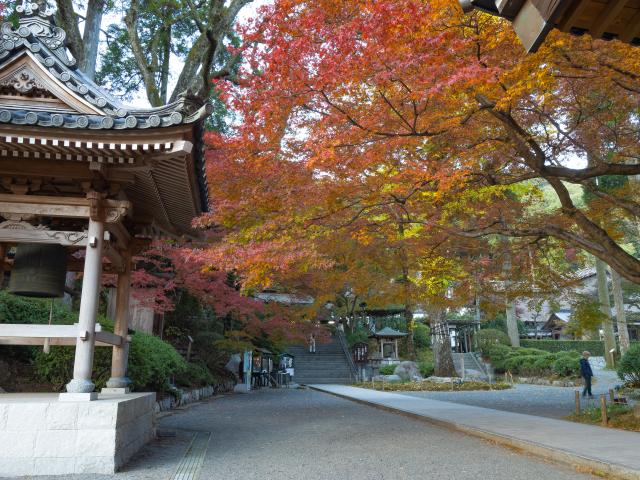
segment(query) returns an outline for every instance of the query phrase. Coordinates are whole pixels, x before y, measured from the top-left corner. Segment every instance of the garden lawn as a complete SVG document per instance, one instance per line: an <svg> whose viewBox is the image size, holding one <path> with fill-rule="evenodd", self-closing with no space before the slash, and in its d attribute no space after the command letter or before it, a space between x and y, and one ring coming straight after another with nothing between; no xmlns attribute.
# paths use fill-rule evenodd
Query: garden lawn
<svg viewBox="0 0 640 480"><path fill-rule="evenodd" d="M632 407L625 405L609 405L607 408L608 419L608 427L640 432L640 417L635 416ZM572 414L564 418L575 422L597 425L601 425L602 420L600 407L596 407L583 410L580 415Z"/></svg>

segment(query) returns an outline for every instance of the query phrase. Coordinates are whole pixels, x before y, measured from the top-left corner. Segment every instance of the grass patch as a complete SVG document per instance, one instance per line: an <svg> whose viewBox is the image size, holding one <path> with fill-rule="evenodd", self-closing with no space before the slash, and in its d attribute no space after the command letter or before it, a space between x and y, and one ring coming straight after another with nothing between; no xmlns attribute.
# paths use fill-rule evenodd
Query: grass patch
<svg viewBox="0 0 640 480"><path fill-rule="evenodd" d="M460 383L439 383L426 381L420 382L385 382L375 381L372 387L372 382L361 382L353 385L358 387L383 391L468 391L506 390L512 387L507 383L498 383L490 384L486 382L481 382L475 381Z"/></svg>
<svg viewBox="0 0 640 480"><path fill-rule="evenodd" d="M607 414L609 419L608 426L614 428L640 432L640 419L634 415L633 408L627 405L607 405ZM563 418L576 422L597 425L601 425L601 411L599 407L584 409L578 416L574 413Z"/></svg>

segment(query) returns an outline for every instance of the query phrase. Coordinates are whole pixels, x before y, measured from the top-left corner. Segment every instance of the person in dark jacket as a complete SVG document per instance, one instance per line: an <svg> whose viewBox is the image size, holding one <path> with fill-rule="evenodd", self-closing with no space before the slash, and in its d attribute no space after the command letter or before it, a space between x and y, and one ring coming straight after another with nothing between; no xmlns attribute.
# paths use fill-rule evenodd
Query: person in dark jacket
<svg viewBox="0 0 640 480"><path fill-rule="evenodd" d="M581 374L584 380L584 388L582 394L583 397L588 394L589 397L593 397L592 393L591 388L593 373L589 362L590 352L584 351L580 360L580 364Z"/></svg>

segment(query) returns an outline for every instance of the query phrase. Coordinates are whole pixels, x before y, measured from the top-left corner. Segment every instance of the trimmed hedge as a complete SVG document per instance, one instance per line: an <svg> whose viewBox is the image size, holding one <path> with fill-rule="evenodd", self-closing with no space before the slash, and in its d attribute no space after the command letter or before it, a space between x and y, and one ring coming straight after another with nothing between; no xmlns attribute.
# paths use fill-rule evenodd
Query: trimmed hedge
<svg viewBox="0 0 640 480"><path fill-rule="evenodd" d="M572 377L579 376L580 371L579 364L580 353L576 351L564 351L553 353L539 349L529 348L515 348L497 344L488 347L484 354L491 362L496 373L502 373L509 371L514 374L530 376L549 376L553 374L565 377L566 376Z"/></svg>
<svg viewBox="0 0 640 480"><path fill-rule="evenodd" d="M604 342L595 340L539 340L521 339L520 343L522 347L533 348L553 353L565 351L575 351L582 352L586 350L590 352L592 356L604 356Z"/></svg>
<svg viewBox="0 0 640 480"><path fill-rule="evenodd" d="M553 371L558 375L564 377L574 377L580 375L580 369L579 356L577 357L574 355L559 355L553 367Z"/></svg>

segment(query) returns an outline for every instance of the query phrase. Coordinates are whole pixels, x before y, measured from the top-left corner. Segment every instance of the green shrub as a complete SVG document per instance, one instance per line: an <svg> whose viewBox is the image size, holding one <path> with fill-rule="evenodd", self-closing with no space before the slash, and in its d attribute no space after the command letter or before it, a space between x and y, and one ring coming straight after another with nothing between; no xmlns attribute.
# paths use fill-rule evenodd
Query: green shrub
<svg viewBox="0 0 640 480"><path fill-rule="evenodd" d="M168 387L168 381L172 376L180 374L187 370L187 363L171 345L154 336L141 332L137 332L133 335L129 351L129 377L137 390L148 389L161 391Z"/></svg>
<svg viewBox="0 0 640 480"><path fill-rule="evenodd" d="M561 351L557 353L552 353L540 349L532 348L514 348L499 344L495 344L486 348L485 355L491 362L496 373L502 373L509 371L514 374L528 375L533 376L544 376L554 373L561 376L578 376L580 371L579 364L579 359L581 354L577 351Z"/></svg>
<svg viewBox="0 0 640 480"><path fill-rule="evenodd" d="M505 364L505 369L514 373L522 373L535 374L533 367L534 362L541 356L539 355L522 355L516 354L506 359Z"/></svg>
<svg viewBox="0 0 640 480"><path fill-rule="evenodd" d="M201 364L187 364L177 351L168 343L144 332L136 332L132 337L129 356L129 375L136 390L152 390L163 391L168 388L168 380L174 376L184 386L201 386L215 382L210 370ZM14 347L16 355L6 346L1 353L19 357L23 363L34 363L36 377L41 381L51 383L54 390L61 390L73 377L74 347L64 347L52 346L49 354L44 354L41 347ZM0 323L47 324L52 300L47 300L15 296L5 291L0 291ZM105 347L95 347L92 379L98 389L103 387L110 376L112 349ZM78 313L70 310L58 300L53 305L53 324L72 324L78 321ZM113 323L102 316L98 321L105 331L113 331Z"/></svg>
<svg viewBox="0 0 640 480"><path fill-rule="evenodd" d="M35 349L33 362L35 367L35 373L37 378L41 381L51 383L54 390L59 392L73 377L75 347L69 347L51 346L50 353L46 354L40 349ZM94 353L94 361L92 379L98 390L106 386L106 382L110 376L112 349L103 347L96 347Z"/></svg>
<svg viewBox="0 0 640 480"><path fill-rule="evenodd" d="M543 350L532 348L526 348L520 347L515 349L518 355L537 355L535 356L542 355L550 353Z"/></svg>
<svg viewBox="0 0 640 480"><path fill-rule="evenodd" d="M567 377L572 377L580 375L580 368L579 359L569 355L559 355L557 359L554 364L553 369L554 373L560 376Z"/></svg>
<svg viewBox="0 0 640 480"><path fill-rule="evenodd" d="M417 362L419 363L422 362L433 363L433 351L429 349L424 349L422 350L418 350L416 353Z"/></svg>
<svg viewBox="0 0 640 480"><path fill-rule="evenodd" d="M418 367L421 375L425 378L433 375L434 374L435 368L433 362L429 361L418 362Z"/></svg>
<svg viewBox="0 0 640 480"><path fill-rule="evenodd" d="M390 375L394 374L395 369L397 365L381 365L379 369L379 373L382 375Z"/></svg>
<svg viewBox="0 0 640 480"><path fill-rule="evenodd" d="M416 350L428 349L431 345L431 341L430 328L426 325L422 323L415 323L413 332L414 336L414 344Z"/></svg>
<svg viewBox="0 0 640 480"><path fill-rule="evenodd" d="M51 307L51 300L21 297L9 293L5 290L0 290L0 323L33 324L45 324L49 322L49 314ZM26 346L1 346L0 355L5 359L11 358L21 363L28 364L32 362L34 357L41 348ZM57 299L53 303L53 309L52 324L72 324L77 321L77 314L71 311Z"/></svg>
<svg viewBox="0 0 640 480"><path fill-rule="evenodd" d="M49 315L51 307L51 300L22 297L11 294L4 290L0 290L0 323L39 324L44 324L49 322ZM58 300L53 301L53 324L72 324L77 321L77 313L73 312Z"/></svg>
<svg viewBox="0 0 640 480"><path fill-rule="evenodd" d="M369 340L368 336L372 333L368 330L363 328L358 328L353 332L346 334L346 338L349 348L353 347L356 343L360 343L362 342L367 343Z"/></svg>
<svg viewBox="0 0 640 480"><path fill-rule="evenodd" d="M545 355L541 355L537 356L531 365L530 370L522 372L528 375L545 376L551 374L553 371L554 365L557 359L556 355L549 353Z"/></svg>
<svg viewBox="0 0 640 480"><path fill-rule="evenodd" d="M640 344L632 344L627 352L623 355L618 364L617 372L619 377L624 381L634 387L640 387Z"/></svg>
<svg viewBox="0 0 640 480"><path fill-rule="evenodd" d="M516 355L509 357L504 361L504 370L515 374L519 373L519 368L522 361L525 357L520 357Z"/></svg>
<svg viewBox="0 0 640 480"><path fill-rule="evenodd" d="M506 333L496 329L482 329L475 334L475 339L477 343L479 349L484 353L486 349L490 348L491 346L498 345L510 345L510 340Z"/></svg>
<svg viewBox="0 0 640 480"><path fill-rule="evenodd" d="M485 356L490 360L496 373L504 373L506 370L505 366L505 362L510 355L512 354L513 350L511 347L501 344L495 344L495 345L488 346L484 352Z"/></svg>
<svg viewBox="0 0 640 480"><path fill-rule="evenodd" d="M204 365L200 363L193 363L191 362L186 364L186 371L176 379L179 385L189 388L192 387L201 387L215 384L215 378L209 369Z"/></svg>
<svg viewBox="0 0 640 480"><path fill-rule="evenodd" d="M141 332L136 332L132 337L129 352L129 369L128 374L133 383L133 389L139 390L165 391L169 386L168 382L171 376L187 371L187 363L171 345L151 335ZM40 380L52 383L55 389L60 389L72 379L73 371L74 347L51 347L51 353L47 354L38 349L34 359L36 374ZM95 353L92 379L98 389L102 388L110 376L112 348L96 347Z"/></svg>
<svg viewBox="0 0 640 480"><path fill-rule="evenodd" d="M569 351L573 350L578 352L589 351L592 356L604 356L604 343L601 341L567 340L527 340L521 340L521 346L524 347L540 349L553 353L564 351Z"/></svg>

